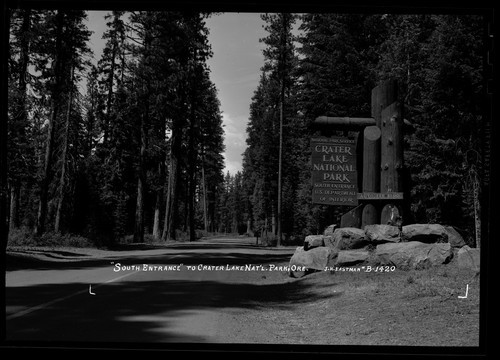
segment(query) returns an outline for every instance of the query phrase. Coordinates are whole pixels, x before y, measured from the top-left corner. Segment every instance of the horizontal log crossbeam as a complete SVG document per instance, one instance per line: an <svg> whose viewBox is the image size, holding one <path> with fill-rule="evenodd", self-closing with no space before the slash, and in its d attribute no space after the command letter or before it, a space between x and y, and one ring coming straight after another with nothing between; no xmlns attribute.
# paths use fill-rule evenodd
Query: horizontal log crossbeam
<svg viewBox="0 0 500 360"><path fill-rule="evenodd" d="M364 192L362 193L357 193L357 199L360 200L401 200L405 197L403 197L403 192L388 192L384 193L370 192Z"/></svg>
<svg viewBox="0 0 500 360"><path fill-rule="evenodd" d="M361 128L376 125L375 119L373 118L344 117L337 117L319 116L314 120L313 124L317 126L327 126L331 128L332 126L341 127L346 128L344 127Z"/></svg>

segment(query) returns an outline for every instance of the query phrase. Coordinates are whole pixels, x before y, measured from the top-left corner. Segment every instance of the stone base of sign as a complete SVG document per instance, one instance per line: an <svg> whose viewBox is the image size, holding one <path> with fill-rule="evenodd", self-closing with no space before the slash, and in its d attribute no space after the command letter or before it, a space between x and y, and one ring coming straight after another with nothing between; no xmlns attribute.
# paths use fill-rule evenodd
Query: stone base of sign
<svg viewBox="0 0 500 360"><path fill-rule="evenodd" d="M380 265L385 265L396 266L399 270L423 269L447 263L451 260L453 254L449 243L425 243L417 241L411 241L402 243L388 243L377 246L375 253Z"/></svg>
<svg viewBox="0 0 500 360"><path fill-rule="evenodd" d="M329 226L323 235L311 235L307 237L304 246L297 248L290 261L290 265L295 270L290 272L290 276L300 277L312 272L343 267L388 265L393 266L400 270L421 269L446 264L455 258L458 266L479 271L479 249L473 249L467 246L463 238L454 228L437 224L414 224L403 227L401 232L398 227L387 225L367 225L364 230L357 228L337 228L333 226Z"/></svg>

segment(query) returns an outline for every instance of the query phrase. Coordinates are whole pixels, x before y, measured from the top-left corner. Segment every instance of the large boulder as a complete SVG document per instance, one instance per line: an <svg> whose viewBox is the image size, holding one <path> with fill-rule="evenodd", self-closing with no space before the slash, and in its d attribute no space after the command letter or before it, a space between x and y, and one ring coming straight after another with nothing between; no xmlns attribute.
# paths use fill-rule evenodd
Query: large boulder
<svg viewBox="0 0 500 360"><path fill-rule="evenodd" d="M469 268L476 271L480 270L480 248L470 248L467 244L459 250L457 254L456 261L458 266L464 268Z"/></svg>
<svg viewBox="0 0 500 360"><path fill-rule="evenodd" d="M452 249L450 243L433 243L429 244L412 240L411 242L389 243L378 245L375 251L376 258L379 263L383 265L393 265L402 270L417 269L423 269L447 263L452 257Z"/></svg>
<svg viewBox="0 0 500 360"><path fill-rule="evenodd" d="M338 250L345 250L361 248L367 245L368 241L365 234L365 231L357 228L345 227L347 228L339 228L335 230L333 236L325 237L324 242L326 247L334 248Z"/></svg>
<svg viewBox="0 0 500 360"><path fill-rule="evenodd" d="M290 270L290 275L294 277L299 277L303 276L306 272L306 270L324 270L328 264L330 256L331 250L327 247L317 247L306 251L303 247L297 247L289 262Z"/></svg>
<svg viewBox="0 0 500 360"><path fill-rule="evenodd" d="M461 248L466 245L466 244L463 238L454 227L450 226L444 226L444 228L446 232L448 237L448 241L452 247L453 248Z"/></svg>
<svg viewBox="0 0 500 360"><path fill-rule="evenodd" d="M380 224L374 224L372 225L366 225L364 229L366 236L371 243L378 244L390 242L395 243L400 241L400 232L398 227L390 225Z"/></svg>
<svg viewBox="0 0 500 360"><path fill-rule="evenodd" d="M307 235L304 241L304 250L306 250L317 247L324 246L323 237L323 235Z"/></svg>
<svg viewBox="0 0 500 360"><path fill-rule="evenodd" d="M415 241L427 243L433 243L448 242L448 234L446 230L443 225L437 224L411 224L402 227L402 240L408 242Z"/></svg>
<svg viewBox="0 0 500 360"><path fill-rule="evenodd" d="M329 225L324 231L323 235L328 236L333 236L334 231L335 231L337 227L338 229L338 225L335 224Z"/></svg>
<svg viewBox="0 0 500 360"><path fill-rule="evenodd" d="M337 266L351 266L357 264L362 263L368 260L370 256L369 251L357 249L359 250L343 250L339 251L335 264Z"/></svg>

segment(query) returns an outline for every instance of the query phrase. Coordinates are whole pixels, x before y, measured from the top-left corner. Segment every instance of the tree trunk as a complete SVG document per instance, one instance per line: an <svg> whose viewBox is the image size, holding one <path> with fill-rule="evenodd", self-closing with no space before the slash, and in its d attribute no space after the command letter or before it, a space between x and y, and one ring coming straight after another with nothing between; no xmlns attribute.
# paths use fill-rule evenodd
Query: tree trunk
<svg viewBox="0 0 500 360"><path fill-rule="evenodd" d="M44 166L41 180L40 191L40 197L35 230L35 234L39 236L45 232L45 224L48 201L48 193L50 180L54 142L55 123L57 116L58 106L54 104L52 106L52 114L49 120L48 127L46 145Z"/></svg>
<svg viewBox="0 0 500 360"><path fill-rule="evenodd" d="M117 43L114 41L112 51L111 66L109 76L107 80L108 86L106 105L106 111L104 131L103 142L104 147L108 144L109 136L109 130L111 119L111 111L113 92L113 86L115 66L115 61L117 50Z"/></svg>
<svg viewBox="0 0 500 360"><path fill-rule="evenodd" d="M45 159L43 171L40 183L40 197L36 224L34 233L38 236L42 235L45 231L45 224L47 212L48 200L48 195L53 157L55 125L58 116L60 104L59 100L61 87L61 74L62 66L60 56L62 48L62 33L64 22L64 14L60 11L58 11L56 16L57 20L56 41L56 45L54 63L54 74L55 82L52 94L51 115L49 119L48 125L45 155Z"/></svg>
<svg viewBox="0 0 500 360"><path fill-rule="evenodd" d="M276 235L276 214L274 202L273 200L271 203L271 231L273 236Z"/></svg>
<svg viewBox="0 0 500 360"><path fill-rule="evenodd" d="M8 125L4 118L4 120L0 122L0 235L4 240L2 244L4 254L7 247L9 233L8 212L8 191L9 191L7 182L8 164L7 150L8 148L8 140L7 136L8 130ZM8 8L4 10L3 20L6 20L4 29L10 29L10 23L11 13ZM7 111L7 106L6 102L2 102L0 105L5 114Z"/></svg>
<svg viewBox="0 0 500 360"><path fill-rule="evenodd" d="M72 81L74 73L74 66L71 70L70 87L70 91L68 96L67 111L66 115L63 142L63 146L61 158L61 173L59 185L59 196L56 213L55 224L54 228L55 232L60 232L61 217L64 200L66 189L66 171L67 167L66 165L67 159L68 143L70 123L70 119L72 104L72 93L73 87Z"/></svg>
<svg viewBox="0 0 500 360"><path fill-rule="evenodd" d="M251 225L251 221L249 217L247 220L246 229L246 234L249 235L250 235L250 234L252 231Z"/></svg>
<svg viewBox="0 0 500 360"><path fill-rule="evenodd" d="M165 214L163 231L162 236L162 241L175 240L176 236L175 232L176 224L175 224L177 209L177 183L179 171L178 170L178 158L180 150L180 139L176 125L172 130L172 139L171 137L172 144L170 158L170 165L168 181L167 196Z"/></svg>
<svg viewBox="0 0 500 360"><path fill-rule="evenodd" d="M281 85L280 94L280 112L279 135L279 155L278 178L278 190L277 213L277 246L281 246L282 234L282 165L283 143L283 130L285 99L285 90L286 86L285 81L286 61L287 51L287 29L286 14L282 13L282 17L281 42L281 48L280 55L281 59L280 64L280 81Z"/></svg>
<svg viewBox="0 0 500 360"><path fill-rule="evenodd" d="M93 114L95 113L95 101L93 98L92 100L90 113L93 115L88 116L87 120L88 118L86 129L87 136L86 137L86 145L87 149L86 154L86 158L90 158L92 154L93 142L93 135L94 121L95 119Z"/></svg>
<svg viewBox="0 0 500 360"><path fill-rule="evenodd" d="M142 102L139 130L140 130L140 147L138 169L137 193L135 217L134 234L134 242L140 243L144 243L145 221L144 219L145 215L144 203L145 204L146 171L145 166L148 130L149 126L149 98L152 92L149 81L141 83L141 95L139 98ZM144 37L144 49L142 61L144 62L144 66L148 67L148 59L150 55L152 39L151 30L146 26ZM111 96L108 91L108 101L111 102ZM112 80L109 84L112 85Z"/></svg>
<svg viewBox="0 0 500 360"><path fill-rule="evenodd" d="M284 78L282 78L281 81L280 107L280 113L279 136L279 155L278 178L278 190L277 213L277 246L281 246L282 230L282 174L282 165L283 143L283 128L284 106L284 99L285 89Z"/></svg>
<svg viewBox="0 0 500 360"><path fill-rule="evenodd" d="M207 192L206 183L205 172L204 168L205 166L203 162L201 170L202 174L202 181L203 201L203 213L204 227L204 231L207 232L209 231L208 226L208 219L207 215L208 211L207 206Z"/></svg>
<svg viewBox="0 0 500 360"><path fill-rule="evenodd" d="M23 35L20 41L20 55L18 80L19 102L17 105L18 111L17 110L18 115L14 121L20 125L20 137L24 139L25 137L25 126L27 125L28 119L26 101L26 92L27 88L26 77L28 71L29 57L30 37L28 36L31 26L31 10L29 9L24 10L22 27L21 31ZM19 227L19 200L21 185L20 179L15 179L11 185L11 198L10 205L9 230L11 230Z"/></svg>
<svg viewBox="0 0 500 360"><path fill-rule="evenodd" d="M165 166L165 162L163 158L158 166L159 178L161 183L159 188L156 194L156 199L154 215L153 234L153 238L156 240L161 240L161 234L160 225L161 205L163 204L164 194L164 188Z"/></svg>
<svg viewBox="0 0 500 360"><path fill-rule="evenodd" d="M10 206L9 227L9 231L19 228L19 202L20 188L20 184L18 183L13 183L12 185L11 183L10 196Z"/></svg>
<svg viewBox="0 0 500 360"><path fill-rule="evenodd" d="M144 212L145 190L146 181L145 166L145 156L147 145L147 132L146 121L148 108L146 106L146 111L141 115L140 132L140 139L141 147L140 145L139 163L138 172L137 195L134 232L134 242L140 243L144 242Z"/></svg>
<svg viewBox="0 0 500 360"><path fill-rule="evenodd" d="M189 237L190 241L196 241L195 230L195 197L196 185L195 181L196 165L196 150L195 146L196 136L196 116L195 112L196 104L196 87L192 85L191 104L191 109L189 133L189 142L188 157L189 161L188 172L188 189L187 193L188 209L188 221Z"/></svg>
<svg viewBox="0 0 500 360"><path fill-rule="evenodd" d="M162 236L161 229L161 208L162 208L165 196L165 186L166 158L165 151L162 149L160 152L160 160L158 165L159 187L156 194L156 198L154 214L153 233L153 237L155 241L160 241ZM165 142L166 122L162 120L160 128L160 137L163 144Z"/></svg>
<svg viewBox="0 0 500 360"><path fill-rule="evenodd" d="M481 247L481 216L480 193L480 185L475 168L473 171L473 197L474 211L475 233L475 237L476 247L479 248Z"/></svg>

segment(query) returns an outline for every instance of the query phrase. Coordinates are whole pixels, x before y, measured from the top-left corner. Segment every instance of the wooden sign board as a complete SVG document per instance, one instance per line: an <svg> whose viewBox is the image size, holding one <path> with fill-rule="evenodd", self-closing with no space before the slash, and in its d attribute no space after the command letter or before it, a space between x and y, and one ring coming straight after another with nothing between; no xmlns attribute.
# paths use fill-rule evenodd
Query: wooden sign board
<svg viewBox="0 0 500 360"><path fill-rule="evenodd" d="M356 157L356 147L355 140L345 137L313 137L311 141L312 184L313 182L312 202L317 204L334 205L341 205L356 206L358 203Z"/></svg>

